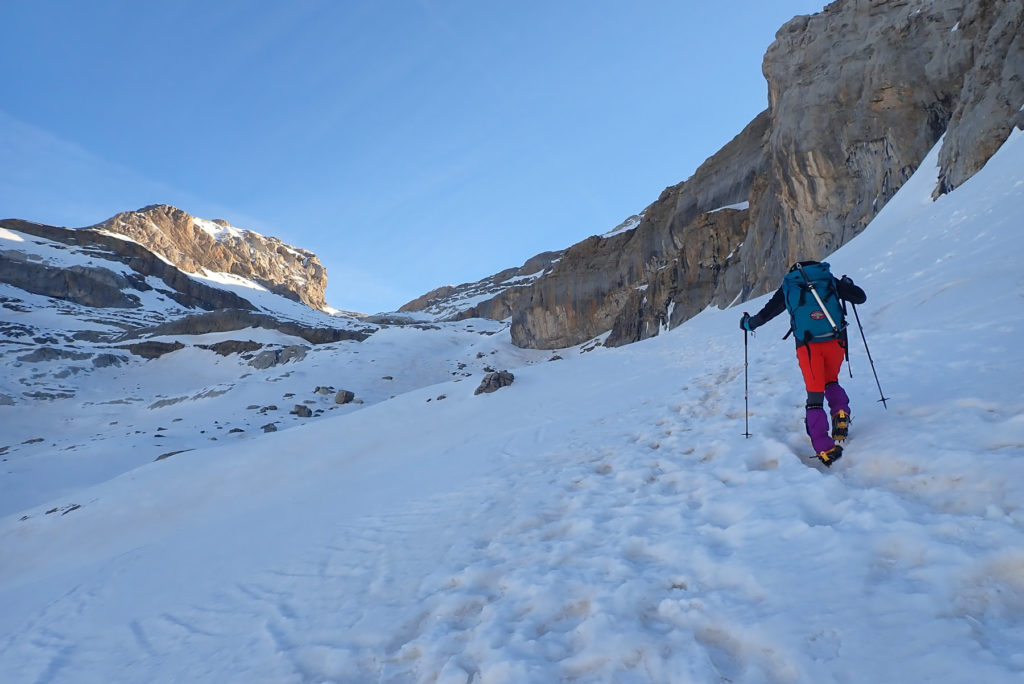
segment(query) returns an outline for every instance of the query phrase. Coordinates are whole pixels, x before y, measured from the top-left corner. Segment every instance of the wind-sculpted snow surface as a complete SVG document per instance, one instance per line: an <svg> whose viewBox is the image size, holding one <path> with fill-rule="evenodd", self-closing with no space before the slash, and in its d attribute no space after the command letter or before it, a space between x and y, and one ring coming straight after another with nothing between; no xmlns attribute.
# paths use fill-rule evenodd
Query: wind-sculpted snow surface
<svg viewBox="0 0 1024 684"><path fill-rule="evenodd" d="M829 471L811 461L801 419L804 395L783 320L768 324L750 342L750 439L743 439L743 353L738 309L705 312L673 331L645 342L517 368L514 386L473 397L475 382L447 383L414 390L354 412L232 446L187 452L0 520L0 671L8 682L176 681L271 682L1017 682L1024 676L1024 423L1020 343L1024 330L1018 222L1024 211L1024 140L1018 131L978 175L934 204L928 197L935 180L934 155L864 233L830 258L836 272L848 272L869 294L859 311L891 408L883 410L858 334L851 345L853 420L846 456Z"/></svg>

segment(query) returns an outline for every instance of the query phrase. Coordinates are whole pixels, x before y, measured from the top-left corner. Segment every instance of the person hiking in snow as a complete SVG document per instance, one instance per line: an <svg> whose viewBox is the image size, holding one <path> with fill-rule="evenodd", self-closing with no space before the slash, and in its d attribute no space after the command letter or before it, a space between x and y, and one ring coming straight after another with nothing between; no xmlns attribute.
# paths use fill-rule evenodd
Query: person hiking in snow
<svg viewBox="0 0 1024 684"><path fill-rule="evenodd" d="M866 293L847 276L837 279L833 276L826 262L802 261L794 264L778 289L761 310L752 316L745 312L740 323L741 329L751 332L787 309L791 322L790 333L794 334L797 347L797 356L807 393L805 426L816 455L828 467L843 454L839 443L846 439L851 418L848 394L837 381L847 347L844 299L856 305L866 302ZM826 400L831 414L831 432L824 406Z"/></svg>

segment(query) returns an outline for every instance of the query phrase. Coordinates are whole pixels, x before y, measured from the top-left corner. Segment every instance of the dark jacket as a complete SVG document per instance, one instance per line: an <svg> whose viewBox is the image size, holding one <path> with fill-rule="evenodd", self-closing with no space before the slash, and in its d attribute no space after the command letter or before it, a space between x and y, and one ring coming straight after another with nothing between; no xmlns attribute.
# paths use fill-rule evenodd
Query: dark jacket
<svg viewBox="0 0 1024 684"><path fill-rule="evenodd" d="M761 310L750 317L749 322L751 330L756 329L786 310L785 300L782 288L780 287ZM850 278L834 279L839 297L854 304L863 304L866 300L866 293L852 282Z"/></svg>

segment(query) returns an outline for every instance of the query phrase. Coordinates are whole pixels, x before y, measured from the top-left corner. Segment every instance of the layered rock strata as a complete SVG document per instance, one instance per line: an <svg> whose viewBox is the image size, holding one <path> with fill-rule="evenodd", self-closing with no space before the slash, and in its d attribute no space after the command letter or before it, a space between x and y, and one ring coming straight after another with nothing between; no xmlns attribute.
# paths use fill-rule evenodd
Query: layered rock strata
<svg viewBox="0 0 1024 684"><path fill-rule="evenodd" d="M606 344L617 345L642 339L674 326L711 304L722 307L772 290L793 260L824 257L859 233L912 174L935 143L944 136L936 194L950 191L980 169L1024 116L1024 0L838 0L816 15L797 17L782 26L765 56L762 69L768 84L768 108L685 182L665 190L632 231L585 240L567 249L559 262L541 276L475 306L475 314L510 319L513 341L523 347L554 348L576 345L610 330Z"/></svg>
<svg viewBox="0 0 1024 684"><path fill-rule="evenodd" d="M288 335L301 338L314 345L333 343L341 341L364 341L376 331L377 327L367 327L359 329L308 325L297 321L283 320L270 315L239 309L225 309L205 313L188 315L156 326L134 329L123 334L118 340L124 340L154 336L183 335L193 336L211 333L235 331L250 328L261 328L278 331Z"/></svg>
<svg viewBox="0 0 1024 684"><path fill-rule="evenodd" d="M91 256L125 264L136 273L123 276L108 269L71 266L67 268L54 267L15 257L12 249L0 261L0 282L6 282L33 293L65 300L91 307L133 308L140 306L139 298L124 290L147 291L153 288L146 282L146 277L153 276L163 281L169 289L161 292L185 307L212 310L229 308L250 310L254 308L250 302L231 292L203 284L157 256L143 245L95 230L63 228L14 219L0 220L0 227L68 245L85 248Z"/></svg>
<svg viewBox="0 0 1024 684"><path fill-rule="evenodd" d="M163 257L183 271L190 273L226 273L256 282L273 292L320 310L327 306L324 296L327 280L326 271L314 253L285 244L277 238L264 236L254 232L233 227L224 220L204 221L174 207L166 205L155 205L131 212L124 212L90 228L96 230L124 235Z"/></svg>

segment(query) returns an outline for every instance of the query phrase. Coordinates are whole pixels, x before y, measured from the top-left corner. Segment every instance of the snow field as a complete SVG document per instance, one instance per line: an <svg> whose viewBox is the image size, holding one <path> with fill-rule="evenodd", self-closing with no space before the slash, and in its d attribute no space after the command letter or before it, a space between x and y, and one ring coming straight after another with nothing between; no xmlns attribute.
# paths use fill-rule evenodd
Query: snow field
<svg viewBox="0 0 1024 684"><path fill-rule="evenodd" d="M841 380L851 396L854 416L845 457L829 470L812 460L802 423L804 394L784 319L775 319L750 339L750 439L743 439L743 355L740 310L756 311L765 298L725 311L707 311L675 330L643 343L517 368L513 387L474 397L472 381L418 387L355 412L234 445L187 452L80 491L81 509L47 517L38 506L0 521L0 671L13 682L172 681L247 682L699 682L1020 681L1024 668L1024 410L1019 340L1024 329L1022 251L1014 229L1024 210L1024 161L1017 132L973 180L936 204L926 200L934 181L932 157L864 233L829 259L837 273L848 272L869 293L860 313L890 407L883 410L858 334L851 345L854 377Z"/></svg>
<svg viewBox="0 0 1024 684"><path fill-rule="evenodd" d="M157 341L181 341L189 346L155 360L73 374L75 398L47 403L45 412L26 402L4 408L2 444L11 445L4 455L4 477L0 479L0 515L17 512L58 498L71 497L79 490L155 460L164 454L231 443L245 443L262 435L262 426L273 422L281 431L309 421L289 413L297 403L331 416L346 414L422 387L448 383L454 378L476 385L488 364L511 368L548 359L551 353L517 349L508 343L508 335L496 336L503 326L495 322L473 321L424 329L409 327L383 328L363 343L347 342L312 347L304 340L261 328L194 336L153 337ZM267 345L299 345L309 348L305 359L262 370L253 369L238 355L223 357L196 347L228 340L252 340ZM54 374L78 363L57 361L22 365L21 373ZM355 392L356 403L339 407L334 401L334 393L314 394L316 386L330 386ZM13 372L10 379L11 395L18 392Z"/></svg>

